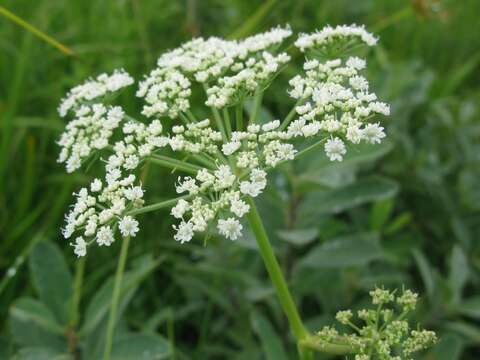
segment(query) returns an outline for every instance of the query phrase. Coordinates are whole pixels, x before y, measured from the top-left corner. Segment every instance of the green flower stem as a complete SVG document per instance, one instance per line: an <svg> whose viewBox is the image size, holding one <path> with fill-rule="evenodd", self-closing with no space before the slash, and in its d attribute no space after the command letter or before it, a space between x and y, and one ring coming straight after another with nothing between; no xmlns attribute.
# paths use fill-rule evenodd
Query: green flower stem
<svg viewBox="0 0 480 360"><path fill-rule="evenodd" d="M282 131L286 129L289 124L296 114L296 107L302 102L303 102L302 100L298 100L287 115L280 126L278 130L278 131Z"/></svg>
<svg viewBox="0 0 480 360"><path fill-rule="evenodd" d="M223 114L225 122L226 131L228 138L231 138L231 132L232 132L230 115L229 112L228 108L225 107L223 110Z"/></svg>
<svg viewBox="0 0 480 360"><path fill-rule="evenodd" d="M295 154L295 159L297 159L311 152L316 150L323 145L323 144L327 139L328 138L324 138L304 149Z"/></svg>
<svg viewBox="0 0 480 360"><path fill-rule="evenodd" d="M235 107L236 125L236 130L238 131L242 131L243 129L243 102L242 102Z"/></svg>
<svg viewBox="0 0 480 360"><path fill-rule="evenodd" d="M132 210L128 212L128 215L132 215L133 216L145 213L150 212L156 211L165 208L169 208L175 205L180 199L184 199L186 200L192 197L191 195L184 195L186 196L181 196L176 198L167 200L149 205L145 206L141 208Z"/></svg>
<svg viewBox="0 0 480 360"><path fill-rule="evenodd" d="M254 234L262 256L263 260L276 291L283 310L289 321L290 328L298 343L307 338L309 334L302 322L294 302L282 273L279 265L269 241L268 236L261 220L253 199L249 197L247 201L250 207L247 218ZM299 351L302 359L309 359L310 355L299 346Z"/></svg>
<svg viewBox="0 0 480 360"><path fill-rule="evenodd" d="M211 169L215 169L216 167L215 163L211 160L204 155L206 154L201 154L201 153L199 154L190 154L190 158L191 157L196 160L200 163L207 167Z"/></svg>
<svg viewBox="0 0 480 360"><path fill-rule="evenodd" d="M348 345L342 344L327 343L326 341L318 337L311 335L299 341L300 345L304 348L311 349L318 352L326 353L334 355L343 355L355 353L355 349Z"/></svg>
<svg viewBox="0 0 480 360"><path fill-rule="evenodd" d="M254 96L252 113L251 114L249 122L249 124L254 124L258 119L258 113L259 113L263 97L263 91L261 91L257 90Z"/></svg>
<svg viewBox="0 0 480 360"><path fill-rule="evenodd" d="M81 297L85 266L86 256L82 256L76 264L74 284L74 290L71 307L70 316L70 325L73 329L78 323L79 317L79 306Z"/></svg>
<svg viewBox="0 0 480 360"><path fill-rule="evenodd" d="M228 142L228 140L225 128L223 122L222 117L221 117L219 112L217 108L211 107L212 112L214 116L218 130L221 132L223 141L226 142Z"/></svg>
<svg viewBox="0 0 480 360"><path fill-rule="evenodd" d="M165 156L161 155L152 155L148 160L152 162L164 166L168 168L181 170L195 175L202 167L179 160Z"/></svg>
<svg viewBox="0 0 480 360"><path fill-rule="evenodd" d="M122 280L125 268L125 267L130 239L130 237L124 237L122 243L121 250L116 272L113 291L109 318L107 326L104 354L103 360L110 360L113 338L118 307L121 289Z"/></svg>
<svg viewBox="0 0 480 360"><path fill-rule="evenodd" d="M187 110L186 113L191 122L197 122L197 120L193 113L189 110Z"/></svg>

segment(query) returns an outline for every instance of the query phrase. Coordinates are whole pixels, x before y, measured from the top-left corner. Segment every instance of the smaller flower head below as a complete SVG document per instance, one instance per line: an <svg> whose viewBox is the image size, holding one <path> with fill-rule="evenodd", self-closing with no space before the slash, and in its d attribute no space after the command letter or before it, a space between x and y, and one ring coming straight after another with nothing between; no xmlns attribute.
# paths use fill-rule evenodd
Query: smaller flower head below
<svg viewBox="0 0 480 360"><path fill-rule="evenodd" d="M122 88L133 84L134 80L129 74L122 69L116 70L110 75L105 73L100 75L95 79L91 79L71 89L61 103L58 109L60 116L63 117L67 115L68 111L76 108L84 103L89 102L100 97L102 97L110 93L114 93Z"/></svg>
<svg viewBox="0 0 480 360"><path fill-rule="evenodd" d="M356 321L351 310L340 311L335 315L338 322L351 328L354 333L339 334L337 330L331 327L325 327L316 334L316 344L341 343L350 347L351 353L355 354L355 360L368 360L379 359L390 360L409 359L412 353L424 350L433 345L437 340L434 332L426 330L412 330L406 316L414 307L418 296L409 290L405 290L400 296L396 297L394 292L377 288L370 292L374 309L365 309L358 311L358 318L363 322L363 326ZM401 311L397 313L395 308L388 308L387 305L394 306L395 302L401 307Z"/></svg>
<svg viewBox="0 0 480 360"><path fill-rule="evenodd" d="M377 44L378 39L366 30L364 26L350 25L340 25L335 27L327 26L321 30L314 33L306 34L300 34L294 45L299 48L303 52L306 50L314 48L319 49L324 49L333 45L337 46L342 43L347 43L356 40L364 43L369 46L373 46Z"/></svg>
<svg viewBox="0 0 480 360"><path fill-rule="evenodd" d="M81 232L82 236L77 237L73 245L76 256L86 256L87 246L94 241L101 246L110 246L115 240L115 231L117 225L123 237L129 236L134 237L139 230L137 221L131 216L127 215L129 211L140 208L143 204L143 188L134 185L135 178L134 174L122 179L121 174L118 170L107 173L107 180L105 184L97 178L90 184L90 193L87 188L83 188L76 194L76 201L71 210L66 216L66 224L63 230L63 236L68 239L75 233Z"/></svg>

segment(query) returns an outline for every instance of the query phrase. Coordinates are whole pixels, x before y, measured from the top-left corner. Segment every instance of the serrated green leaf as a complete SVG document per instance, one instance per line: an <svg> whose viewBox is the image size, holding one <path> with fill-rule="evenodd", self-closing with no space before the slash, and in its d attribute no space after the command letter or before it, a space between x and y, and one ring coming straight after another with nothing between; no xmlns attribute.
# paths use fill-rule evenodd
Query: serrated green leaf
<svg viewBox="0 0 480 360"><path fill-rule="evenodd" d="M314 248L299 262L299 266L318 268L340 268L348 266L361 266L367 264L372 261L377 259L381 259L383 255L379 242L378 234L374 233L359 233L332 239Z"/></svg>
<svg viewBox="0 0 480 360"><path fill-rule="evenodd" d="M256 334L260 339L262 346L264 356L268 360L287 360L288 358L283 347L282 343L280 338L269 321L262 315L258 312L252 312L250 318L251 325Z"/></svg>
<svg viewBox="0 0 480 360"><path fill-rule="evenodd" d="M52 243L43 241L36 244L30 254L29 261L30 269L34 285L42 302L53 312L59 322L63 324L67 324L68 318L69 306L73 291L72 288L72 278L62 254L58 247Z"/></svg>

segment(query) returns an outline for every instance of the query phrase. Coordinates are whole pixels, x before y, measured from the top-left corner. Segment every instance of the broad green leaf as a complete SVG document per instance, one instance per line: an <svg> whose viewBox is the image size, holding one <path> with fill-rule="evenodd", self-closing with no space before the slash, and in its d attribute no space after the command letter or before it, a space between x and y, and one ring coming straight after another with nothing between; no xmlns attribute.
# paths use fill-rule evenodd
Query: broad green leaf
<svg viewBox="0 0 480 360"><path fill-rule="evenodd" d="M475 319L480 319L480 296L475 296L468 299L467 299L456 306L455 309L458 313L468 316Z"/></svg>
<svg viewBox="0 0 480 360"><path fill-rule="evenodd" d="M47 347L29 347L22 349L14 356L12 360L74 360L74 358L67 354L62 354L55 350Z"/></svg>
<svg viewBox="0 0 480 360"><path fill-rule="evenodd" d="M97 292L87 307L84 323L81 330L81 334L86 334L92 331L102 320L108 313L111 301L111 295L113 291L114 277L113 275ZM149 256L144 256L138 267L131 270L125 273L122 283L121 296L128 292L131 289L141 283L146 276L157 267L160 261L154 261Z"/></svg>
<svg viewBox="0 0 480 360"><path fill-rule="evenodd" d="M262 346L264 355L267 360L287 360L288 358L286 354L282 344L281 339L275 331L273 327L269 321L262 315L258 312L252 312L250 318L253 330L260 339Z"/></svg>
<svg viewBox="0 0 480 360"><path fill-rule="evenodd" d="M388 220L391 214L393 207L394 203L392 199L386 199L377 202L374 204L370 213L370 226L371 230L378 231L383 227Z"/></svg>
<svg viewBox="0 0 480 360"><path fill-rule="evenodd" d="M329 240L324 243L313 248L299 263L299 266L319 268L342 268L348 266L363 266L374 260L381 259L383 255L379 242L378 234L374 233L358 233Z"/></svg>
<svg viewBox="0 0 480 360"><path fill-rule="evenodd" d="M68 313L70 301L72 294L72 278L61 252L55 244L43 241L36 244L32 250L29 260L30 269L34 285L42 302L46 304L62 324L68 322Z"/></svg>
<svg viewBox="0 0 480 360"><path fill-rule="evenodd" d="M28 298L21 298L10 308L10 315L12 318L22 322L34 324L45 330L56 334L63 335L65 329L56 321L55 317L49 309L42 303L34 299Z"/></svg>
<svg viewBox="0 0 480 360"><path fill-rule="evenodd" d="M50 310L43 304L32 299L23 298L16 302L11 309L9 318L10 332L14 342L19 345L27 347L47 347L60 353L66 352L67 348L66 338L62 335L58 334L56 321Z"/></svg>
<svg viewBox="0 0 480 360"><path fill-rule="evenodd" d="M418 249L414 249L413 252L414 258L417 264L421 276L427 292L428 296L432 299L435 291L435 280L433 271L428 261L422 252Z"/></svg>
<svg viewBox="0 0 480 360"><path fill-rule="evenodd" d="M469 269L468 260L463 250L460 246L456 245L453 248L452 253L450 257L450 270L448 280L449 285L452 292L453 298L453 303L457 303L461 299L462 295L462 291L469 277ZM480 302L478 310L480 315Z"/></svg>
<svg viewBox="0 0 480 360"><path fill-rule="evenodd" d="M455 334L450 333L448 334L442 335L439 341L429 353L427 359L444 360L460 360L464 346L464 342L459 336Z"/></svg>
<svg viewBox="0 0 480 360"><path fill-rule="evenodd" d="M453 331L459 334L465 340L476 344L480 343L480 327L472 325L466 322L462 321L452 321L450 322L446 322L444 325L446 329Z"/></svg>
<svg viewBox="0 0 480 360"><path fill-rule="evenodd" d="M285 230L277 230L277 234L279 238L291 244L300 246L305 245L313 241L318 235L318 229L314 228L309 228L305 229Z"/></svg>
<svg viewBox="0 0 480 360"><path fill-rule="evenodd" d="M7 360L11 359L10 353L11 347L12 349L11 342L5 338L0 338L0 360Z"/></svg>
<svg viewBox="0 0 480 360"><path fill-rule="evenodd" d="M171 354L169 344L167 340L160 336L152 334L128 334L120 337L114 341L112 349L112 359L117 360L157 360L170 358Z"/></svg>
<svg viewBox="0 0 480 360"><path fill-rule="evenodd" d="M376 201L392 197L398 192L398 185L393 181L377 177L359 181L353 184L337 189L313 193L308 194L299 206L299 217L303 223L308 219L313 220L319 216L327 214L334 214L372 201Z"/></svg>

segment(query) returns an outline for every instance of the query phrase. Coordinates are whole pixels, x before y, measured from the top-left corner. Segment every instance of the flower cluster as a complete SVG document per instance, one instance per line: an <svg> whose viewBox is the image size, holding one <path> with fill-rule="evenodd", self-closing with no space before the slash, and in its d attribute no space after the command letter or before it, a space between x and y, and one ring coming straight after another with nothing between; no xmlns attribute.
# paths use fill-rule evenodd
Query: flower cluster
<svg viewBox="0 0 480 360"><path fill-rule="evenodd" d="M114 93L122 88L132 84L134 81L132 77L122 69L116 70L110 75L104 73L100 75L95 79L88 80L82 84L75 87L70 90L67 95L62 101L58 109L60 116L65 117L71 109L75 109L85 103L104 96L110 93Z"/></svg>
<svg viewBox="0 0 480 360"><path fill-rule="evenodd" d="M73 245L76 256L85 256L88 242L85 240L90 238L101 246L110 246L115 240L114 233L117 226L123 236L135 236L138 230L138 222L127 213L132 210L140 207L144 204L143 196L144 192L140 185L135 185L135 176L132 174L124 178L120 178L121 174L116 168L107 174L105 183L98 179L91 182L90 189L82 188L76 195L76 201L71 210L66 216L66 224L63 230L64 237L68 239L76 232L84 233L77 237Z"/></svg>
<svg viewBox="0 0 480 360"><path fill-rule="evenodd" d="M275 28L267 32L250 37L240 41L233 40L229 41L213 37L206 40L202 38L195 39L161 56L157 63L158 67L151 72L141 84L136 96L143 97L147 103L143 110L143 114L149 117L154 116L166 116L174 118L190 109L191 82L200 82L207 90L207 98L206 105L221 108L232 105L259 89L266 87L271 79L290 58L286 53L274 54L268 50L279 44L293 33L289 28Z"/></svg>
<svg viewBox="0 0 480 360"><path fill-rule="evenodd" d="M57 162L66 164L66 170L69 174L81 167L82 161L90 155L92 151L106 148L109 144L109 140L113 133L114 129L116 129L123 118L124 114L123 110L117 106L108 108L102 104L95 104L91 106L83 105L75 110L75 119L68 123L65 131L58 142L62 148Z"/></svg>
<svg viewBox="0 0 480 360"><path fill-rule="evenodd" d="M295 44L302 52L313 48L318 49L324 49L332 45L338 46L344 43L351 45L355 45L355 42L359 40L369 46L373 46L377 44L378 39L366 30L363 26L349 25L341 25L334 28L330 26L326 26L322 30L309 34L300 34Z"/></svg>
<svg viewBox="0 0 480 360"><path fill-rule="evenodd" d="M341 161L347 150L345 140L357 145L361 141L373 144L381 142L386 135L379 123L369 121L377 114L389 115L389 105L378 101L361 72L366 66L365 60L353 56L325 61L315 55L317 50L322 52L338 43L353 44L357 42L373 45L376 39L363 28L341 26L336 28L328 27L317 33L300 35L295 43L302 51L307 50L315 56L305 61L302 74L291 78L288 93L296 102L286 119L267 122L259 116L259 104L265 90L290 59L287 53L280 50L284 41L293 34L289 27L280 27L240 40L226 40L215 37L194 39L164 54L158 59L157 66L139 83L136 95L144 101L142 113L148 120L134 118L117 106L110 105L111 94L132 83L133 79L122 69L110 75L103 74L72 89L59 107L60 116L73 115L58 143L62 148L58 161L65 164L68 172L78 170L94 152L102 150L101 158L105 165L105 180L97 179L76 194L76 201L66 218L65 238L78 234L74 244L76 255L85 256L87 244L110 245L114 240L117 229L124 236L135 236L140 227L132 215L143 206L143 192L136 173L142 163L149 161L189 174L178 178L176 189L180 197L170 212L176 220L174 239L183 243L191 240L197 232L215 231L225 238L235 240L242 236L241 220L250 209L249 201L262 193L267 185L267 171L287 161L293 160L307 149L303 140L322 145L330 160ZM190 101L194 91L204 91L205 104L213 114L211 118L196 118L195 113L206 113L196 109ZM244 118L244 99L254 96L256 105L248 119ZM181 155L174 158L167 156L168 152Z"/></svg>
<svg viewBox="0 0 480 360"><path fill-rule="evenodd" d="M377 308L359 310L357 314L359 319L363 321L364 325L360 326L353 321L354 315L350 310L339 311L336 316L336 320L354 330L355 334L341 334L335 329L331 327L325 327L315 335L316 342L320 344L335 343L349 346L356 355L354 360L371 360L375 359L388 360L394 360L409 359L412 353L424 350L436 342L436 336L434 332L426 330L412 330L406 318L409 313L414 310L418 296L410 290L406 290L399 296L395 296L394 292L378 288L370 292L372 303ZM394 304L402 310L396 315Z"/></svg>
<svg viewBox="0 0 480 360"><path fill-rule="evenodd" d="M385 136L383 129L378 123L368 123L368 120L377 114L388 116L390 112L389 106L382 102L377 101L377 96L369 91L369 83L359 72L366 67L366 62L358 57L349 57L345 62L340 59L330 60L322 63L315 59L304 63L305 76L298 75L290 80L291 88L289 92L290 96L297 99L296 113L300 117L290 125L297 135L304 134L314 135L320 131L330 134L331 138L325 143L325 151L330 160L342 161L346 148L342 137L355 145L362 141L373 144L380 143Z"/></svg>

